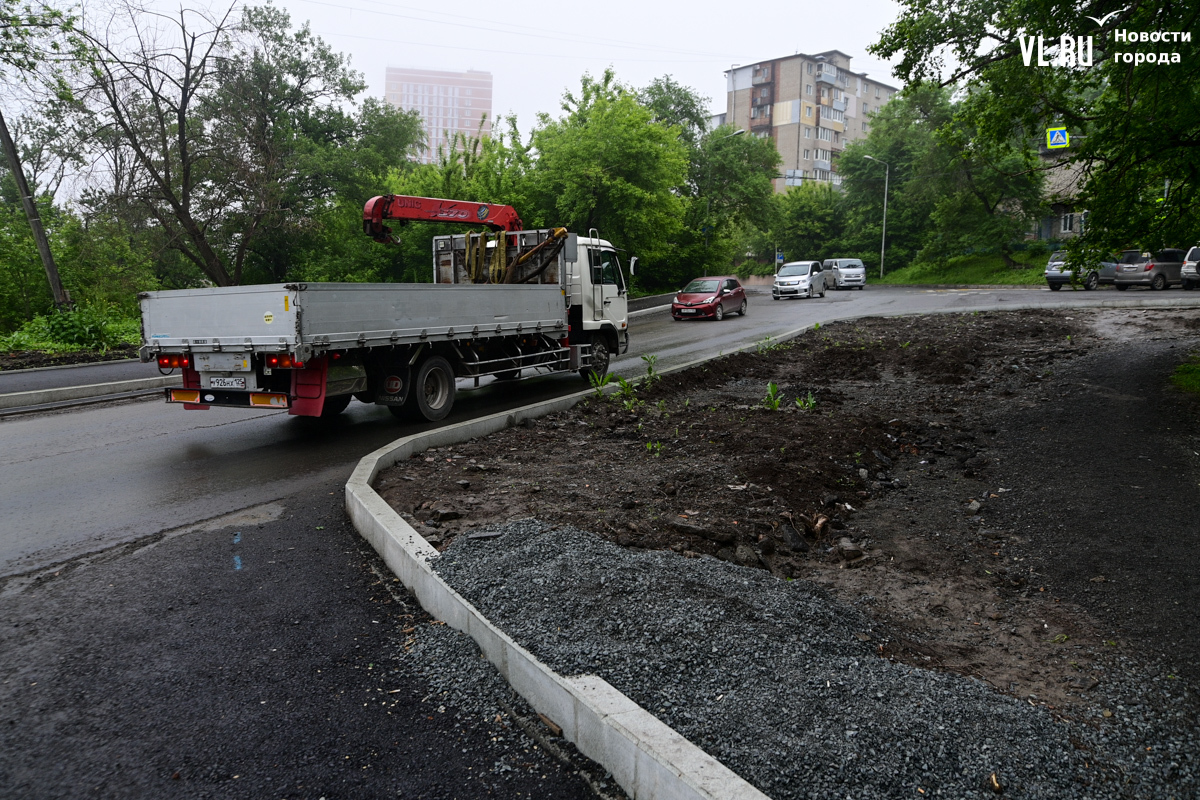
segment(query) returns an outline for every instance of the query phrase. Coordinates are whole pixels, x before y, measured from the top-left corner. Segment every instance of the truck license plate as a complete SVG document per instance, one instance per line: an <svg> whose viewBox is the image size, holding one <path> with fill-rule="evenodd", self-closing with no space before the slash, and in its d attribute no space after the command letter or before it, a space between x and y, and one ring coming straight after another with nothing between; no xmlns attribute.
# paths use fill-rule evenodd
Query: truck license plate
<svg viewBox="0 0 1200 800"><path fill-rule="evenodd" d="M212 377L210 380L210 388L219 389L246 389L246 382L245 378L219 377Z"/></svg>

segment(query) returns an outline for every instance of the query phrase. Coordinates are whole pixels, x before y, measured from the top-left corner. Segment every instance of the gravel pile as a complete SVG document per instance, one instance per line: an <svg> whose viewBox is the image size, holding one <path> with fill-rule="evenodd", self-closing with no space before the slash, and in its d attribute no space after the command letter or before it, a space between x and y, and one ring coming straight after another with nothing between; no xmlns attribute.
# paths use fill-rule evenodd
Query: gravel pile
<svg viewBox="0 0 1200 800"><path fill-rule="evenodd" d="M980 681L889 662L875 654L885 633L873 630L869 618L806 581L782 581L766 573L707 558L687 559L668 552L625 550L578 529L522 520L487 529L503 535L490 539L459 538L433 565L438 573L501 628L562 675L597 674L774 799L848 797L994 797L993 775L1007 797L1078 798L1197 796L1197 740L1181 704L1171 705L1184 691L1180 681L1108 677L1108 685L1128 699L1086 724L1058 720L1045 710L998 693ZM433 676L449 701L467 710L489 713L477 690L499 680L464 637L447 635L423 643L426 659L450 658Z"/></svg>

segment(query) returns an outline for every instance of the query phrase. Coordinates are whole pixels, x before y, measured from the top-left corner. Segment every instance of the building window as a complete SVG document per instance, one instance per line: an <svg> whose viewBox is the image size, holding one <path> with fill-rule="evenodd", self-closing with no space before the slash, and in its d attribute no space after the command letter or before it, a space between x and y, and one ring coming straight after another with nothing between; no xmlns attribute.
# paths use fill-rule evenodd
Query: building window
<svg viewBox="0 0 1200 800"><path fill-rule="evenodd" d="M862 122L862 131L865 131L864 132L868 131L868 125L866 121Z"/></svg>
<svg viewBox="0 0 1200 800"><path fill-rule="evenodd" d="M811 138L811 133L812 129L808 127L805 127L804 132L804 137L807 138Z"/></svg>
<svg viewBox="0 0 1200 800"><path fill-rule="evenodd" d="M875 96L877 99L881 97L881 90L878 86L875 89Z"/></svg>
<svg viewBox="0 0 1200 800"><path fill-rule="evenodd" d="M868 105L864 103L863 106L863 114L865 115L869 113L869 105Z"/></svg>
<svg viewBox="0 0 1200 800"><path fill-rule="evenodd" d="M806 94L811 96L813 93L813 88L812 84L806 84L805 90Z"/></svg>
<svg viewBox="0 0 1200 800"><path fill-rule="evenodd" d="M813 110L812 106L807 106L806 108L806 112L805 116L811 118L813 114L812 115Z"/></svg>
<svg viewBox="0 0 1200 800"><path fill-rule="evenodd" d="M813 64L808 62L807 67L807 74L812 75L813 73Z"/></svg>
<svg viewBox="0 0 1200 800"><path fill-rule="evenodd" d="M804 149L803 152L803 158L806 160L810 159L810 150L808 149Z"/></svg>
<svg viewBox="0 0 1200 800"><path fill-rule="evenodd" d="M1062 216L1061 225L1061 231L1064 233L1073 233L1075 230L1075 213L1067 213Z"/></svg>
<svg viewBox="0 0 1200 800"><path fill-rule="evenodd" d="M764 87L765 88L760 89L760 97L764 98L768 96L768 88Z"/></svg>

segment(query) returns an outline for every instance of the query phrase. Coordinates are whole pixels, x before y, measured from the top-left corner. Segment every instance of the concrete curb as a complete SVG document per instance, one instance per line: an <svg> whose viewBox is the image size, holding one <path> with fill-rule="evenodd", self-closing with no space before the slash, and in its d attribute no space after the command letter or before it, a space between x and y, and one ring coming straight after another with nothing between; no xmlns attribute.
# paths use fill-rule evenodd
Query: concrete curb
<svg viewBox="0 0 1200 800"><path fill-rule="evenodd" d="M65 387L4 394L0 394L0 409L16 408L90 398L112 394L121 394L170 386L182 386L182 381L179 375L168 376L71 387Z"/></svg>
<svg viewBox="0 0 1200 800"><path fill-rule="evenodd" d="M438 552L411 528L370 486L379 472L429 447L451 444L494 433L528 419L567 409L593 392L587 391L401 439L363 457L346 485L346 506L354 525L428 612L457 630L467 633L513 688L537 711L552 720L581 752L607 769L616 781L634 800L770 800L767 796L597 676L559 676L500 630L432 571L428 561Z"/></svg>

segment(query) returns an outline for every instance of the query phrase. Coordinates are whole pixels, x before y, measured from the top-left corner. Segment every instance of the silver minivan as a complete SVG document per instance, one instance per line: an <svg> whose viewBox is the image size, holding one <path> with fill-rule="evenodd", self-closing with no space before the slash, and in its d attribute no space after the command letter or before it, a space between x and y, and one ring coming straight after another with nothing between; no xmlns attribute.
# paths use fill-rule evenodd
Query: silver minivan
<svg viewBox="0 0 1200 800"><path fill-rule="evenodd" d="M824 297L827 287L826 273L822 268L821 261L798 261L783 264L776 274L772 290L772 299L777 300L790 297Z"/></svg>
<svg viewBox="0 0 1200 800"><path fill-rule="evenodd" d="M866 272L864 264L860 259L852 258L837 258L835 259L826 259L823 263L824 269L832 274L835 282L835 287L839 290L847 288L857 288L861 290L865 287L866 277Z"/></svg>

